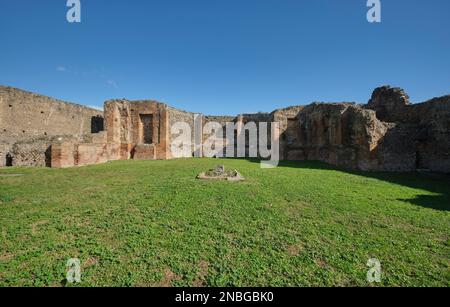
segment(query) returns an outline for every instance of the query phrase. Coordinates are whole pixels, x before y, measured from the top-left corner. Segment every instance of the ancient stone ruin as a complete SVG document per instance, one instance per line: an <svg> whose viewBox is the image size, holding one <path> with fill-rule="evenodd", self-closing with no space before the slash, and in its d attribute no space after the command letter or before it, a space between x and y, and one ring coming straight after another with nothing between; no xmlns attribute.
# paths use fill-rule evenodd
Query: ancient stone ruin
<svg viewBox="0 0 450 307"><path fill-rule="evenodd" d="M238 170L227 170L226 171L225 166L221 165L215 168L210 170L206 172L200 173L197 177L197 179L204 180L223 180L235 182L242 181L246 180L245 179L240 173Z"/></svg>
<svg viewBox="0 0 450 307"><path fill-rule="evenodd" d="M450 95L415 104L410 103L408 95L402 89L383 86L375 90L368 104L344 103L317 103L286 108L269 113L240 115L236 117L218 116L201 116L201 122L203 126L210 122L219 122L225 127L226 122L235 122L239 128L250 122L279 122L281 129L278 136L280 143L280 159L285 160L318 160L348 169L387 171L408 171L425 170L450 173ZM169 147L175 135L171 134L170 127L177 122L186 122L194 130L196 114L171 108L165 104L149 100L136 101L112 100L105 102L104 111L97 110L8 87L0 87L0 166L45 166L59 168L97 164L115 160L153 160L174 158ZM202 142L207 139L208 135L202 135ZM192 147L192 157L196 149Z"/></svg>

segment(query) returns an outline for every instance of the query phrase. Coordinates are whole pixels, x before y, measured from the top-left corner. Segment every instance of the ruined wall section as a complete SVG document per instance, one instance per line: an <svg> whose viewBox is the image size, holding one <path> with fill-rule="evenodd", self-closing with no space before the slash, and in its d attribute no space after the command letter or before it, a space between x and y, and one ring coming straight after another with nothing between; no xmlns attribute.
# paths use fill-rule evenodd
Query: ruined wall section
<svg viewBox="0 0 450 307"><path fill-rule="evenodd" d="M194 156L195 148L194 131L194 123L195 113L188 112L167 106L167 110L169 118L169 134L168 138L169 146L170 157L173 157L171 145L174 140L180 136L180 134L175 128L175 124L180 123L185 123L189 127L191 134L191 156Z"/></svg>
<svg viewBox="0 0 450 307"><path fill-rule="evenodd" d="M403 122L407 120L410 109L409 107L410 105L409 97L403 89L399 88L393 88L389 86L384 86L377 88L373 91L372 96L368 103L367 108L370 109L375 110L378 119L385 122Z"/></svg>
<svg viewBox="0 0 450 307"><path fill-rule="evenodd" d="M253 144L256 146L256 150L251 150L250 141L249 142L250 134L246 128L248 124L256 126L257 130L256 140L260 141L259 135L264 132L267 136L267 141L270 147L271 126L272 118L273 118L272 114L266 113L256 113L254 114L244 114L236 116L205 116L203 120L203 127L212 122L217 123L222 127L213 134L207 133L204 128L203 141L208 142L215 139L220 141L223 145L222 149L217 148L217 152L221 153L223 157L227 157L231 158L238 157L238 140L240 135L245 135L245 151L244 153L245 157L253 157L250 153L256 151L257 157L261 157L259 150L259 143ZM231 123L236 128L232 134L227 133L227 124ZM225 147L232 143L234 144L234 151L230 156ZM267 131L260 131L260 123L267 123Z"/></svg>
<svg viewBox="0 0 450 307"><path fill-rule="evenodd" d="M300 131L300 123L298 118L300 111L304 109L304 106L291 106L291 107L280 109L275 111L271 114L273 122L278 122L281 136L279 141L280 143L280 158L284 160L298 160L303 157L296 157L295 147L292 153L290 153L290 146L295 143L298 138Z"/></svg>
<svg viewBox="0 0 450 307"><path fill-rule="evenodd" d="M236 157L237 147L237 131L233 134L235 135L227 136L226 129L226 124L229 123L236 125L240 122L242 124L241 128L244 128L247 123L254 122L259 127L259 122L271 122L271 114L260 113L254 114L247 114L236 116L205 116L202 114L193 113L180 110L174 108L168 107L169 121L169 125L171 128L177 123L185 123L189 127L191 134L191 142L192 144L191 155L194 156L195 150L195 115L201 116L201 123L202 131L200 143L203 144L214 139L222 143L222 148L216 148L217 152L221 152L222 156L226 158L226 146L230 140L227 138L233 138L234 142L235 154L231 157ZM205 126L210 123L218 123L221 128L211 133L206 133ZM179 137L180 133L171 133L176 131L170 131L169 136L170 145L175 138ZM249 142L246 142L246 156L249 156ZM204 152L202 156L206 156ZM270 124L269 126L269 132L270 130Z"/></svg>
<svg viewBox="0 0 450 307"><path fill-rule="evenodd" d="M101 132L97 134L86 135L80 138L78 137L59 137L53 140L50 153L51 157L49 166L55 168L64 168L78 166L84 166L105 163L111 160L110 155L110 149L106 141L106 132Z"/></svg>
<svg viewBox="0 0 450 307"><path fill-rule="evenodd" d="M80 105L70 103L10 87L0 86L0 166L48 166L50 146L56 137L67 135L79 137L83 135L101 131L103 127L103 112Z"/></svg>
<svg viewBox="0 0 450 307"><path fill-rule="evenodd" d="M207 145L214 142L216 145L219 144L218 148L213 148L214 152L213 152L215 157L226 157L226 147L229 141L228 141L226 133L226 123L237 123L237 117L233 116L219 116L209 115L203 117L203 125L202 123L203 131L203 144ZM216 123L220 125L220 129L218 126L216 130L211 133L207 133L208 127L212 127L210 123ZM204 152L204 156L208 156L206 152ZM222 146L219 145L222 144Z"/></svg>
<svg viewBox="0 0 450 307"><path fill-rule="evenodd" d="M369 102L365 107L375 111L379 119L390 123L390 128L380 144L379 153L379 169L383 170L404 171L413 171L417 169L429 170L439 172L450 172L450 95L432 99L418 104L411 104L407 94L401 89L385 86L375 89Z"/></svg>
<svg viewBox="0 0 450 307"><path fill-rule="evenodd" d="M275 119L281 122L282 128L281 144L284 149L282 158L289 160L314 160L326 162L335 165L353 169L360 169L367 170L377 168L376 150L380 139L382 139L387 130L387 126L377 119L374 111L364 110L361 106L351 103L344 103L332 104L316 103L305 107L296 107L276 112Z"/></svg>
<svg viewBox="0 0 450 307"><path fill-rule="evenodd" d="M292 107L275 111L272 119L279 122L282 134L280 142L281 158L288 160L317 160L350 169L354 169L378 171L396 171L405 172L423 169L438 172L450 172L450 96L439 97L420 104L411 104L408 96L403 89L384 86L374 90L372 97L367 105L359 105L352 103L316 103L311 105Z"/></svg>
<svg viewBox="0 0 450 307"><path fill-rule="evenodd" d="M267 143L267 147L265 148L271 149L271 124L273 119L273 115L268 113L255 113L253 114L244 114L238 117L238 121L241 121L244 126L240 132L241 134L245 134L246 145L245 154L246 158L250 156L250 152L253 148L253 152L257 152L257 157L260 158L261 154L259 149L261 144L259 142L261 139L262 134L265 134ZM257 130L257 143L252 145L257 146L255 150L250 144L249 139L250 135L248 131L245 130L245 126L249 123L255 123ZM267 130L262 129L261 123L267 123ZM235 144L237 145L237 140L235 140Z"/></svg>
<svg viewBox="0 0 450 307"><path fill-rule="evenodd" d="M90 134L92 131L92 123L103 117L103 112L80 105L69 103L40 95L31 93L10 87L6 87L0 86L0 141L7 143L14 143L20 141L49 136L64 135L77 135Z"/></svg>
<svg viewBox="0 0 450 307"><path fill-rule="evenodd" d="M280 158L286 160L318 160L349 169L388 171L413 171L420 169L450 173L450 96L439 97L419 104L411 104L408 96L402 89L386 86L375 89L367 106L353 103L316 103L306 106L295 106L274 111L271 115L263 113L234 116L202 116L202 127L213 121L219 123L219 135L222 139L223 148L219 148L225 157L227 144L226 123L233 123L237 128L231 137L235 142L233 157L237 156L238 136L247 133L244 125L254 122L257 128L261 122L279 122L281 131L280 146ZM171 127L177 122L185 122L191 130L191 156L195 153L195 113L185 112L151 100L130 101L125 99L106 101L105 106L105 119L103 123L102 112L7 87L0 87L0 166L10 165L66 167L96 164L123 159L172 159L170 144L178 135L172 134ZM203 132L201 141L203 145L211 136ZM250 148L247 136L245 156L249 157ZM269 124L266 137L270 140L271 128ZM102 130L103 124L108 131L92 134ZM258 129L258 137L263 132Z"/></svg>
<svg viewBox="0 0 450 307"><path fill-rule="evenodd" d="M417 127L416 147L417 161L418 168L450 173L450 95L433 99L422 104L414 105L412 113L416 119Z"/></svg>
<svg viewBox="0 0 450 307"><path fill-rule="evenodd" d="M105 102L105 114L107 130L107 142L110 148L110 160L127 159L151 160L156 159L167 159L171 156L168 149L169 143L169 113L166 105L155 101L147 100L131 101L125 100L113 100Z"/></svg>
<svg viewBox="0 0 450 307"><path fill-rule="evenodd" d="M125 100L113 100L105 102L104 106L106 130L106 138L110 153L110 160L125 160L130 158L132 150L131 144L132 140L131 133L131 107L129 101Z"/></svg>

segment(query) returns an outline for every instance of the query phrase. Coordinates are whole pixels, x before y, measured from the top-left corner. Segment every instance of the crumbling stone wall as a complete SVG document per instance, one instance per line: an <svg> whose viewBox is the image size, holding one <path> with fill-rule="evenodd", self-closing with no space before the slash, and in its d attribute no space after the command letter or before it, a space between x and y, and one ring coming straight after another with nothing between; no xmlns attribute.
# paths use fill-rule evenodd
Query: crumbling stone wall
<svg viewBox="0 0 450 307"><path fill-rule="evenodd" d="M76 166L84 166L105 163L111 160L110 148L106 141L106 132L102 132L95 135L86 135L81 138L67 137L60 137L51 144L51 167L58 168L64 168Z"/></svg>
<svg viewBox="0 0 450 307"><path fill-rule="evenodd" d="M348 168L370 169L374 168L373 153L379 141L387 130L386 125L377 119L374 111L365 110L360 106L351 103L329 104L318 103L303 107L295 107L275 112L275 118L280 121L282 128L282 139L283 158L287 160L317 160Z"/></svg>
<svg viewBox="0 0 450 307"><path fill-rule="evenodd" d="M0 145L0 166L6 166L8 160L12 160L12 164L16 166L48 166L49 147L56 137L61 135L80 136L102 130L103 122L103 112L80 105L69 103L44 96L9 87L0 86ZM7 155L11 157L7 160Z"/></svg>
<svg viewBox="0 0 450 307"><path fill-rule="evenodd" d="M21 141L16 143L12 145L10 152L12 161L12 165L17 166L50 167L51 156L50 149L51 143L51 139L47 138L42 138L38 139L34 139L26 141Z"/></svg>
<svg viewBox="0 0 450 307"><path fill-rule="evenodd" d="M82 138L64 138L52 145L52 167L60 168L96 164L114 160L125 160L129 159L142 160L167 159L172 157L169 149L170 133L169 124L181 121L189 123L193 127L193 118L194 114L170 108L166 105L155 101L130 101L124 100L112 100L105 102L105 120L106 132L96 135L92 134L89 139L86 135Z"/></svg>
<svg viewBox="0 0 450 307"><path fill-rule="evenodd" d="M237 128L233 136L235 147L233 158L237 153L237 137L244 132L245 123L254 122L258 128L260 122L278 122L281 130L280 157L287 160L318 160L349 169L388 171L412 171L423 169L439 172L450 172L450 96L439 97L420 104L411 104L405 90L385 86L375 89L367 105L352 103L316 103L305 106L295 106L275 111L269 114L262 113L233 116L204 116L200 119L203 127L210 122L219 122L223 133L223 152L226 157L226 123L234 123ZM135 101L121 100L112 100L105 103L104 123L101 112L75 105L70 105L45 97L9 88L0 87L0 124L2 128L0 138L0 167L12 161L14 165L48 166L50 153L50 166L55 167L66 167L88 165L123 159L173 159L169 145L177 135L171 135L171 126L177 122L186 122L191 129L194 146L194 113L177 110L159 102L148 100ZM211 135L202 134L200 142L205 142ZM249 155L250 148L247 141L245 155ZM15 116L22 117L16 126L14 120ZM267 134L269 140L271 131L269 124ZM92 133L101 131L103 125L107 132ZM196 149L192 146L192 156ZM6 158L12 154L13 160ZM258 136L263 132L258 129Z"/></svg>
<svg viewBox="0 0 450 307"><path fill-rule="evenodd" d="M257 153L257 157L261 157L259 150L260 146L259 142L261 133L265 133L266 135L268 144L270 149L271 131L271 124L273 120L273 115L268 113L256 113L254 114L243 114L237 118L238 123L240 121L244 125L243 130L236 132L245 135L246 143L245 153L245 157L250 157L250 152L251 148L249 142L249 133L245 130L245 126L249 123L255 123L257 130L257 141L255 145L257 150L252 150ZM267 131L260 130L260 123L267 123ZM237 147L237 141L235 138L235 144Z"/></svg>
<svg viewBox="0 0 450 307"><path fill-rule="evenodd" d="M266 113L257 113L253 114L244 114L237 116L205 116L203 119L203 128L207 124L211 122L217 123L221 125L221 131L216 131L216 135L203 133L203 141L205 141L212 137L218 139L222 139L223 149L219 151L221 152L223 157L237 157L238 153L237 149L238 147L238 137L245 134L246 143L245 141L245 157L251 157L250 152L249 132L245 128L248 123L255 123L257 130L257 137L258 141L256 144L256 148L257 156L260 157L259 148L260 123L267 123L267 140L270 141L271 130L272 114ZM226 126L229 123L233 124L236 128L233 135L229 135L228 136ZM234 145L234 150L232 155L229 155L226 149L227 145L231 143L232 141Z"/></svg>
<svg viewBox="0 0 450 307"><path fill-rule="evenodd" d="M365 108L375 110L377 115L382 120L392 124L380 144L378 170L412 171L418 169L425 169L440 172L450 172L450 96L435 98L419 104L410 104L406 93L401 89L384 86L374 91L371 99Z"/></svg>
<svg viewBox="0 0 450 307"><path fill-rule="evenodd" d="M191 156L194 156L195 150L195 141L194 136L195 132L194 128L194 123L195 113L188 112L176 109L171 107L167 107L167 110L169 118L169 128L168 126L169 131L168 138L169 144L171 144L173 140L179 136L179 134L172 134L171 128L176 124L180 122L188 124L190 128L191 132ZM169 149L170 156L172 156L171 150Z"/></svg>
<svg viewBox="0 0 450 307"><path fill-rule="evenodd" d="M170 158L168 149L169 145L169 113L166 105L155 101L139 101L117 100L112 100L105 103L105 117L107 128L107 143L119 146L119 150L116 156L109 157L112 159L128 159L132 158L141 159L166 159ZM146 122L145 118L148 118L148 128ZM146 131L150 131L148 136Z"/></svg>
<svg viewBox="0 0 450 307"><path fill-rule="evenodd" d="M415 138L418 168L423 168L435 171L441 171L450 172L450 96L444 96L444 97L433 99L421 105L414 106L415 117L420 119L417 125L418 132Z"/></svg>
<svg viewBox="0 0 450 307"><path fill-rule="evenodd" d="M294 106L286 108L277 110L272 113L272 122L278 122L280 129L281 137L279 141L280 143L280 155L281 159L290 160L298 160L302 158L297 156L298 154L295 149L289 148L290 144L295 143L299 137L298 135L300 132L300 123L298 119L299 112L304 109L304 106Z"/></svg>
<svg viewBox="0 0 450 307"><path fill-rule="evenodd" d="M0 141L6 141L9 143L49 136L64 135L82 135L91 133L93 117L98 121L103 117L103 112L80 105L69 103L44 96L9 87L0 86Z"/></svg>
<svg viewBox="0 0 450 307"><path fill-rule="evenodd" d="M216 156L220 156L225 157L227 156L226 147L229 141L226 134L226 124L231 123L236 124L239 118L235 116L203 116L203 141L206 142L210 139L216 140L217 144L221 144L224 146L221 148L215 148ZM214 123L212 122L220 124L221 129L212 133L206 133L205 126L209 123ZM236 150L236 138L237 134L234 134L233 136L235 144L235 152Z"/></svg>
<svg viewBox="0 0 450 307"><path fill-rule="evenodd" d="M317 160L351 169L390 171L413 171L420 169L450 173L450 96L439 97L420 104L411 104L408 96L403 89L384 86L374 90L373 94L367 105L358 105L354 103L325 104L318 103L307 106L299 106L275 111L272 118L280 123L282 132L281 145L281 157L288 160Z"/></svg>
<svg viewBox="0 0 450 307"><path fill-rule="evenodd" d="M392 88L389 86L383 86L374 90L371 98L368 103L367 108L375 110L378 119L385 122L400 122L406 120L407 117L405 113L407 113L410 105L409 97L403 89L399 88Z"/></svg>

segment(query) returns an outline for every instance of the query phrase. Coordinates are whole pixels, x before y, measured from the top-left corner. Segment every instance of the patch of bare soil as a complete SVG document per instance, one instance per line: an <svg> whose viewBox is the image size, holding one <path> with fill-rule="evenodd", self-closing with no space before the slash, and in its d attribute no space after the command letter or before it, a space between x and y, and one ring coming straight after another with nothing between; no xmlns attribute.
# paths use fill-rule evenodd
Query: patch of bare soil
<svg viewBox="0 0 450 307"><path fill-rule="evenodd" d="M12 259L16 256L14 254L10 253L5 253L1 255L0 256L0 262L7 261Z"/></svg>
<svg viewBox="0 0 450 307"><path fill-rule="evenodd" d="M173 281L176 281L181 280L181 276L178 275L172 272L170 268L166 268L164 272L164 276L162 280L160 281L159 286L162 287L172 287L173 285Z"/></svg>
<svg viewBox="0 0 450 307"><path fill-rule="evenodd" d="M36 235L38 232L39 226L43 226L49 223L49 221L45 220L41 220L43 221L39 221L31 225L31 231L33 235Z"/></svg>
<svg viewBox="0 0 450 307"><path fill-rule="evenodd" d="M291 256L296 256L300 254L300 253L304 248L305 247L301 244L293 244L288 247L286 251Z"/></svg>
<svg viewBox="0 0 450 307"><path fill-rule="evenodd" d="M199 264L199 268L200 270L197 279L193 282L193 286L196 287L204 287L205 285L205 279L208 274L209 263L205 261L201 261Z"/></svg>

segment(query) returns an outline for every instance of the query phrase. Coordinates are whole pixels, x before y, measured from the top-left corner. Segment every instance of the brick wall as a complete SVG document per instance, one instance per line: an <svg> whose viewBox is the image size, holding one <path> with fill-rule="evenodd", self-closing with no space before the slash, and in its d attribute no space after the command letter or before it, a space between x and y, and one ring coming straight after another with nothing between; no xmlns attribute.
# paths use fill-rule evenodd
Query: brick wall
<svg viewBox="0 0 450 307"><path fill-rule="evenodd" d="M24 140L29 140L35 138L48 137L60 135L76 135L91 134L94 123L96 129L102 128L99 121L103 116L103 112L83 106L66 102L35 94L9 87L0 86L0 141L8 143L13 143Z"/></svg>

